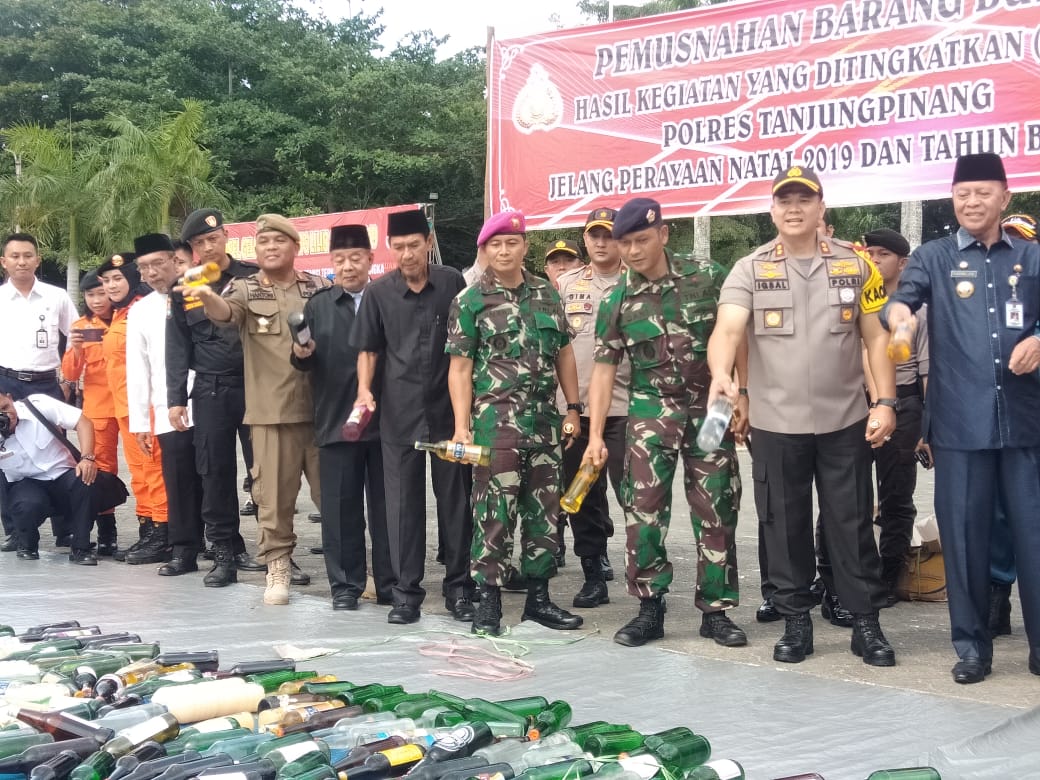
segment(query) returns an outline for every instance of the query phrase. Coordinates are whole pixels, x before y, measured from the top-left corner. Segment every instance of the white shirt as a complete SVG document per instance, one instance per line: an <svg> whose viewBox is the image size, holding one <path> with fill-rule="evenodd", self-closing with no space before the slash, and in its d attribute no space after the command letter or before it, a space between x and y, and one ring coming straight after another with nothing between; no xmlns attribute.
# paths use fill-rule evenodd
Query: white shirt
<svg viewBox="0 0 1040 780"><path fill-rule="evenodd" d="M58 346L59 333L68 334L72 325L80 316L67 293L61 288L36 280L28 296L23 296L9 280L0 286L0 366L17 371L44 371L58 369L61 361Z"/></svg>
<svg viewBox="0 0 1040 780"><path fill-rule="evenodd" d="M14 403L18 419L13 435L2 442L4 449L0 454L0 466L10 483L27 478L49 481L54 480L67 471L76 467L76 462L66 445L52 434L20 400ZM46 395L34 394L28 397L37 409L49 420L59 427L68 430L74 429L80 420L81 412L78 408L60 402Z"/></svg>
<svg viewBox="0 0 1040 780"><path fill-rule="evenodd" d="M126 348L127 392L129 411L129 428L132 433L153 433L157 435L175 430L169 423L167 400L165 342L168 295L152 292L139 300L132 306L127 316L127 341ZM194 372L190 370L188 380L188 389L190 393ZM191 404L189 400L188 410L189 422L191 426ZM151 419L151 412L154 408L154 425Z"/></svg>

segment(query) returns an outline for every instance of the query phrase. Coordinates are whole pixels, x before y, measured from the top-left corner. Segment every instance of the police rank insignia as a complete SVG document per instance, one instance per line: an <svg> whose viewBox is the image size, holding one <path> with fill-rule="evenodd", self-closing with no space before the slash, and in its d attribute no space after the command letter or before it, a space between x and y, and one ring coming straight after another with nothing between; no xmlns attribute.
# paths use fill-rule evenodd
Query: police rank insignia
<svg viewBox="0 0 1040 780"><path fill-rule="evenodd" d="M559 249L567 249L567 243L563 240L559 240L555 243L554 248Z"/></svg>
<svg viewBox="0 0 1040 780"><path fill-rule="evenodd" d="M764 314L764 323L766 328L778 328L782 326L783 320L783 315L781 310L766 310Z"/></svg>

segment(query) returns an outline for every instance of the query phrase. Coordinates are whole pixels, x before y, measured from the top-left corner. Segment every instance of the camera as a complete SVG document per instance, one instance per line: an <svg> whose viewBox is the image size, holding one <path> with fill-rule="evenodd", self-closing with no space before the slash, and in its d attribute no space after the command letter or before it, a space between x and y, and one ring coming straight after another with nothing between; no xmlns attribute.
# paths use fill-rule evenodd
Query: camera
<svg viewBox="0 0 1040 780"><path fill-rule="evenodd" d="M0 411L0 437L7 438L12 434L11 418L7 412Z"/></svg>

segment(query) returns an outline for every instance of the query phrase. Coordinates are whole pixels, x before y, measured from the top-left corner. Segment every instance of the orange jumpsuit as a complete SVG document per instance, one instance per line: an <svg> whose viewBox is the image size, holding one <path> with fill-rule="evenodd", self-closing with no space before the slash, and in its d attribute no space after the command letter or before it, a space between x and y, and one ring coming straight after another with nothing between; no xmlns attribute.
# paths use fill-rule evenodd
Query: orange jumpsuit
<svg viewBox="0 0 1040 780"><path fill-rule="evenodd" d="M61 366L62 374L67 381L82 381L82 412L94 425L96 463L99 468L114 474L118 474L118 455L117 451L119 430L112 394L109 388L102 342L85 342L79 355L70 347L63 357ZM89 313L72 324L72 329L101 328L107 330L106 322Z"/></svg>
<svg viewBox="0 0 1040 780"><path fill-rule="evenodd" d="M158 438L153 436L151 456L144 452L138 445L135 437L129 428L129 409L127 395L126 356L127 330L127 315L130 308L141 296L137 296L126 306L113 311L112 321L102 341L107 379L113 398L116 418L122 435L124 454L131 476L131 490L136 500L136 512L139 517L148 517L158 523L166 523L168 519L167 497L161 469L161 454Z"/></svg>

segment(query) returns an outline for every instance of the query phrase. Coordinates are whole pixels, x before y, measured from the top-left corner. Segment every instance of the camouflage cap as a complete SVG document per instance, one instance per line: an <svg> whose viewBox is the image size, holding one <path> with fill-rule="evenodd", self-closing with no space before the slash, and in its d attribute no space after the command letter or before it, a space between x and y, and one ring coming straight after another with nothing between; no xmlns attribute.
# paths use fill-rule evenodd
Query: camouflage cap
<svg viewBox="0 0 1040 780"><path fill-rule="evenodd" d="M281 233L291 238L294 242L299 243L300 238L298 232L290 220L282 215L274 214L263 214L258 217L256 221L256 233L268 232L272 231Z"/></svg>

